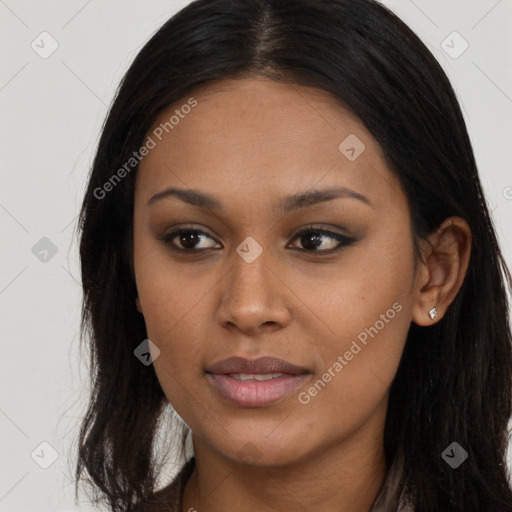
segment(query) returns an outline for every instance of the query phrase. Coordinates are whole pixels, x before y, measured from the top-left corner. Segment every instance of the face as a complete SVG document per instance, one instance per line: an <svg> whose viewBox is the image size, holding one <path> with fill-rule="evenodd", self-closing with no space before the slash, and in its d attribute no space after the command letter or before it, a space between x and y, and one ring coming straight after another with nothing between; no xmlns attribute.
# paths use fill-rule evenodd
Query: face
<svg viewBox="0 0 512 512"><path fill-rule="evenodd" d="M148 134L155 144L142 161L137 174L134 211L134 264L138 294L137 305L145 319L148 337L161 351L153 366L166 397L193 432L194 442L232 461L282 465L305 459L343 442L357 432L372 431L377 438L382 434L390 384L394 378L410 324L414 298L415 270L410 215L404 192L385 164L379 146L362 124L323 90L260 79L240 79L211 83L163 112Z"/></svg>

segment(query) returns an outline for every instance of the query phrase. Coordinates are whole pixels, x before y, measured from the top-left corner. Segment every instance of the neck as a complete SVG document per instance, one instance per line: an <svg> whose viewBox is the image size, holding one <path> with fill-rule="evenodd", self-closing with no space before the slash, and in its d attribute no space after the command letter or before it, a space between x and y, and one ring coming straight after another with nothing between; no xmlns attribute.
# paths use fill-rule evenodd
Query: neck
<svg viewBox="0 0 512 512"><path fill-rule="evenodd" d="M383 446L383 423L378 430L382 435L375 435L376 425L370 421L353 434L332 446L325 446L301 460L281 465L246 465L226 457L222 457L201 440L193 438L196 463L195 469L185 487L183 498L183 511L217 512L235 509L239 512L248 512L256 510L263 512L307 510L321 510L325 512L369 512L385 480L386 468Z"/></svg>

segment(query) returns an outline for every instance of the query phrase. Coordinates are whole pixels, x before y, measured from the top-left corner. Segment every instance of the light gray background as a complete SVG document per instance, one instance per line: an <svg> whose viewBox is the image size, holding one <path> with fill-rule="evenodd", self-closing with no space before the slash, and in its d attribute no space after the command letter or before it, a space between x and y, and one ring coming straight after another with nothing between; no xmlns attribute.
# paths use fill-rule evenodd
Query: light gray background
<svg viewBox="0 0 512 512"><path fill-rule="evenodd" d="M159 26L188 1L67 0L55 1L0 0L0 27L2 55L0 73L2 184L0 191L0 224L2 259L0 274L1 340L0 377L1 381L0 408L0 511L61 511L88 510L86 504L74 505L72 478L74 458L72 447L88 390L86 355L79 359L78 334L81 293L76 241L74 229L100 127L120 79L142 45ZM390 0L385 2L424 40L446 70L461 101L485 189L507 261L512 263L512 136L512 0ZM33 254L32 247L45 236L57 247L57 253L44 263ZM31 47L32 41L48 49L50 40L40 43L42 31L47 31L60 45L51 56L44 60ZM446 39L455 30L469 43L469 48L456 59L444 52L442 42L446 40L453 54L462 48L454 37ZM40 462L49 462L51 450L40 442L51 443L59 457L48 469L43 469L30 457L35 448Z"/></svg>

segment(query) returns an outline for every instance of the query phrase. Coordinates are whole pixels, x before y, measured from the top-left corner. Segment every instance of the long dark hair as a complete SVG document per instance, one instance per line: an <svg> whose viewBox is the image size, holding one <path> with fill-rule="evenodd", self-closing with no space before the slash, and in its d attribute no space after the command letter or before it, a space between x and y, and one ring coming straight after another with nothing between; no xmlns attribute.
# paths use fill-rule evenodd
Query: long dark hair
<svg viewBox="0 0 512 512"><path fill-rule="evenodd" d="M162 465L153 453L160 420L169 406L152 366L145 367L134 355L134 349L147 337L144 321L135 306L136 291L132 258L133 201L136 166L106 194L104 186L142 144L161 110L191 95L196 87L219 79L263 76L280 82L315 87L327 91L360 119L381 146L388 168L398 176L408 199L416 244L452 215L463 217L471 227L473 244L469 266L463 286L443 318L431 327L411 325L403 355L391 388L385 430L385 456L392 475L385 492L385 510L394 510L400 499L409 501L416 512L484 511L512 512L512 493L505 459L508 442L507 424L512 412L512 347L507 296L512 281L499 248L490 214L483 194L470 141L456 96L442 68L416 35L391 11L372 0L197 0L169 19L140 51L122 81L103 128L80 215L80 251L84 297L80 335L90 334L92 395L79 435L75 493L85 469L90 477L95 502L106 501L114 512L132 510L132 504L152 498ZM468 459L455 470L440 455L454 441L468 452Z"/></svg>

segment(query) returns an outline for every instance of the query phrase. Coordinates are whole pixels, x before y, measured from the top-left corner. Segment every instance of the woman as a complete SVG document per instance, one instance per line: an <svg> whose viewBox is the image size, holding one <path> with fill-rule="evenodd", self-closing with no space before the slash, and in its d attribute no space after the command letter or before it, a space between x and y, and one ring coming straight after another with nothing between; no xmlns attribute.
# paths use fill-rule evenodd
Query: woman
<svg viewBox="0 0 512 512"><path fill-rule="evenodd" d="M97 500L106 502L112 510L243 511L255 510L390 511L512 511L512 495L505 460L511 411L512 349L507 307L507 286L511 285L483 194L461 110L446 75L420 40L390 10L371 0L198 0L177 13L145 44L125 76L105 124L82 207L80 249L84 295L82 327L91 337L93 393L80 433L76 480L87 470ZM182 446L178 477L157 491L170 446L158 444L157 435L170 433ZM169 416L177 421L174 430L163 423Z"/></svg>

